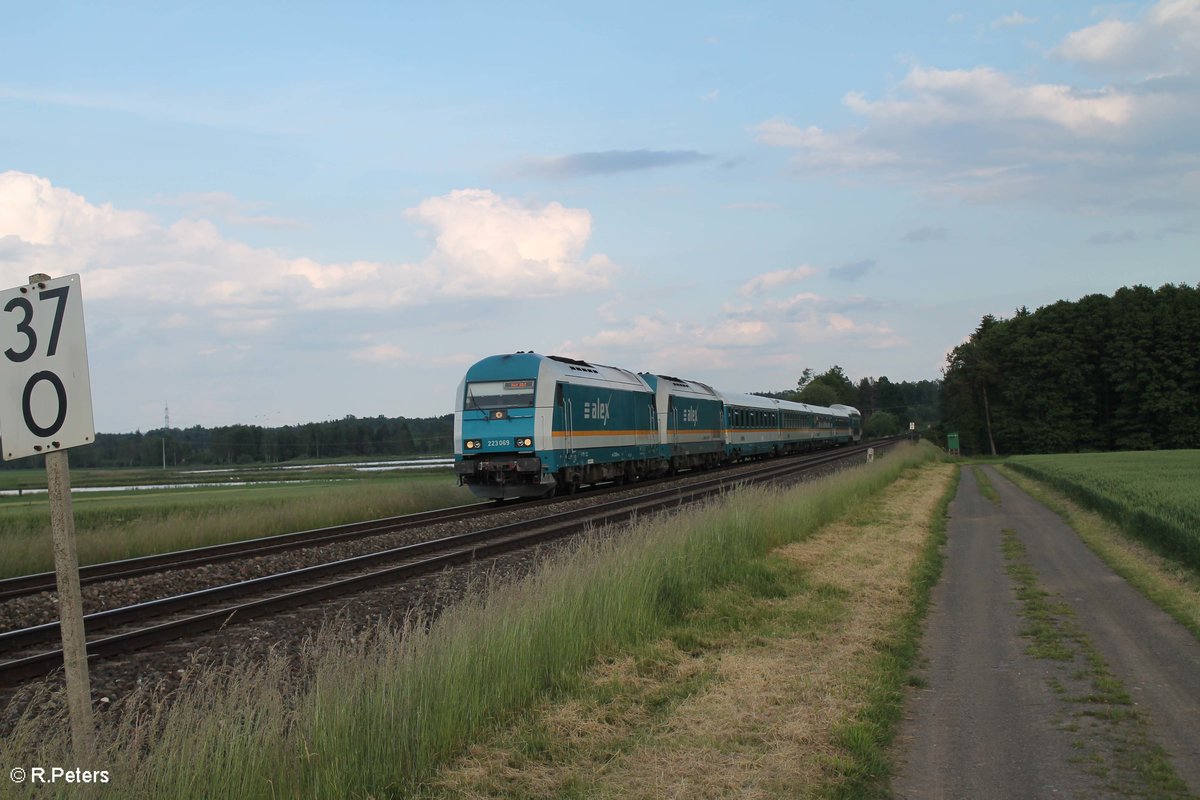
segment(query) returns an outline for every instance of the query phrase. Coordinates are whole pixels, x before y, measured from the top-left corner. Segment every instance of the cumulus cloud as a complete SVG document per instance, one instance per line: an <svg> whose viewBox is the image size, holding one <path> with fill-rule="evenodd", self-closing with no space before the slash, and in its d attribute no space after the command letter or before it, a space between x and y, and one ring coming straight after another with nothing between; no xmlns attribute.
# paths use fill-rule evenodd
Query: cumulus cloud
<svg viewBox="0 0 1200 800"><path fill-rule="evenodd" d="M519 166L519 172L547 177L563 178L634 171L700 163L712 160L712 156L692 150L665 151L643 149L639 150L617 150L598 152L586 152L554 157L528 159Z"/></svg>
<svg viewBox="0 0 1200 800"><path fill-rule="evenodd" d="M790 164L801 178L833 173L888 180L913 187L929 195L978 202L1042 202L1077 210L1097 211L1107 207L1160 212L1186 212L1200 205L1200 0L1160 0L1133 18L1113 16L1070 33L1048 53L1051 57L1120 76L1113 80L1041 81L988 66L949 70L917 63L883 93L873 96L849 87L842 101L854 123L832 129L775 116L749 128L759 143L791 152ZM995 21L996 28L1029 23L1034 20L1016 11Z"/></svg>
<svg viewBox="0 0 1200 800"><path fill-rule="evenodd" d="M583 250L591 234L591 214L583 209L570 209L554 202L536 208L485 190L468 189L425 200L407 214L435 231L435 250L423 263L422 270L431 270L440 276L438 292L455 296L546 296L574 290L592 290L606 287L617 267L603 254L584 259Z"/></svg>
<svg viewBox="0 0 1200 800"><path fill-rule="evenodd" d="M849 92L844 101L851 110L873 120L944 125L1001 121L1047 123L1074 133L1089 134L1102 133L1131 121L1136 100L1131 93L1110 87L1098 90L1084 90L1065 85L1049 84L1018 85L1011 77L991 68L981 67L969 70L949 70L929 69L917 66L912 68L893 97L871 102L858 92Z"/></svg>
<svg viewBox="0 0 1200 800"><path fill-rule="evenodd" d="M794 268L769 272L756 276L743 284L739 290L742 295L753 295L767 292L787 284L804 280L818 274L818 269L809 265L802 265Z"/></svg>
<svg viewBox="0 0 1200 800"><path fill-rule="evenodd" d="M975 202L1035 201L1081 206L1152 204L1184 209L1200 200L1200 81L1188 74L1148 75L1137 81L1095 87L1026 81L989 67L947 70L917 65L886 93L874 99L854 90L846 93L842 102L862 123L837 130L795 124L777 117L750 128L759 143L791 151L791 163L801 177L831 172L869 175L915 186L930 194L956 197Z"/></svg>
<svg viewBox="0 0 1200 800"><path fill-rule="evenodd" d="M1179 70L1200 67L1200 0L1159 0L1134 21L1111 18L1069 34L1051 53L1062 59L1101 68L1121 70L1152 69Z"/></svg>
<svg viewBox="0 0 1200 800"><path fill-rule="evenodd" d="M268 206L264 203L251 203L240 200L230 192L209 192L185 193L156 199L159 205L184 209L191 215L218 220L234 225L275 229L292 229L304 227L304 223L294 219L268 214L258 213Z"/></svg>
<svg viewBox="0 0 1200 800"><path fill-rule="evenodd" d="M583 254L591 233L591 215L584 209L569 209L557 203L530 205L480 189L458 190L426 200L407 212L409 217L430 232L434 247L423 260L413 263L389 263L361 260L329 263L302 257L290 257L224 237L214 224L204 219L184 219L164 227L146 213L116 209L110 204L97 205L38 176L12 171L0 174L0 268L13 284L35 272L83 274L90 299L133 297L173 306L253 309L260 320L263 310L385 308L467 297L532 297L603 288L617 268L606 256Z"/></svg>
<svg viewBox="0 0 1200 800"><path fill-rule="evenodd" d="M771 146L793 149L798 153L793 160L797 165L808 168L837 170L870 168L897 164L903 160L901 155L886 149L874 147L865 142L861 132L853 130L830 133L816 126L801 128L779 119L766 121L752 128L759 142Z"/></svg>
<svg viewBox="0 0 1200 800"><path fill-rule="evenodd" d="M811 292L788 294L773 292L724 309L708 319L682 321L661 313L613 317L602 330L568 345L592 358L610 363L642 363L650 369L666 369L685 376L690 374L714 381L724 370L753 368L768 371L782 365L793 369L797 346L826 348L843 353L848 350L872 350L904 347L908 341L883 318L880 305L863 297L829 297Z"/></svg>

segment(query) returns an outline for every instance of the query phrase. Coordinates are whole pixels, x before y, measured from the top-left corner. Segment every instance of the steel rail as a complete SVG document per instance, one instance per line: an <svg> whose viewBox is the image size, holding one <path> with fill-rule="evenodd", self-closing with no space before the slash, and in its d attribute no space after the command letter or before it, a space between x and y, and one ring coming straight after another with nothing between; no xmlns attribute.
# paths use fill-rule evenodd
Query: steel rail
<svg viewBox="0 0 1200 800"><path fill-rule="evenodd" d="M80 567L80 581L82 585L179 569L192 568L221 562L390 533L438 523L483 517L505 510L555 504L576 498L561 495L555 497L526 501L516 505L501 505L485 502L302 531L293 532L95 564ZM0 601L48 591L56 591L56 575L53 571L0 579ZM599 496L627 489L629 484L598 487L588 492L588 496ZM642 485L651 485L651 481L645 481Z"/></svg>
<svg viewBox="0 0 1200 800"><path fill-rule="evenodd" d="M624 522L638 515L700 500L733 486L764 482L800 473L859 454L867 448L862 446L831 451L799 461L777 462L752 474L721 475L681 487L675 487L619 500L351 558L87 615L84 622L89 636L99 632L194 608L197 603L213 603L280 588L343 572L359 570L402 559L405 563L213 610L92 641L88 645L89 658L100 659L221 627L233 620L244 621L333 596L340 596L384 583L394 582L595 527ZM0 663L0 685L48 674L61 665L62 653L57 649ZM57 638L58 622L0 633L0 652L11 652ZM445 553L427 558L411 559L440 550ZM872 443L883 448L896 441Z"/></svg>

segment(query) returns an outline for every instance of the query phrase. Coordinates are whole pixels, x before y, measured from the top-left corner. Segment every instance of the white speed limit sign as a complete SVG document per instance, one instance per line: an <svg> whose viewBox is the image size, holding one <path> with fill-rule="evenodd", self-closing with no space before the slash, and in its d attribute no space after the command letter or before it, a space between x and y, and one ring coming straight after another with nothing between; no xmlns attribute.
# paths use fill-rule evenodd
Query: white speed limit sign
<svg viewBox="0 0 1200 800"><path fill-rule="evenodd" d="M40 281L0 292L0 452L6 460L59 450L93 442L95 436L79 274Z"/></svg>

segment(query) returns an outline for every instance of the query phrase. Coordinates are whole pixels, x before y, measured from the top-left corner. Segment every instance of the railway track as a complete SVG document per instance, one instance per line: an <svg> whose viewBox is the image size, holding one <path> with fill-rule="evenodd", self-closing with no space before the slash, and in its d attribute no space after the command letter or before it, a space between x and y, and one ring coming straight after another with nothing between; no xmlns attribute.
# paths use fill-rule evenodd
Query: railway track
<svg viewBox="0 0 1200 800"><path fill-rule="evenodd" d="M711 477L689 484L591 504L585 507L441 538L87 615L84 620L90 661L100 660L332 598L344 596L374 586L393 583L517 549L701 500L734 486L767 482L799 474L863 453L866 444L768 464L754 472ZM43 676L62 666L62 651L50 645L60 639L58 622L0 632L0 687ZM241 557L393 530L397 524L413 526L439 521L484 516L497 508L487 503L257 540L240 549ZM132 560L97 567L117 567L111 578L239 557L238 552L224 545L201 550ZM103 580L98 569L90 580ZM895 442L873 443L878 448ZM176 561L162 560L174 554Z"/></svg>

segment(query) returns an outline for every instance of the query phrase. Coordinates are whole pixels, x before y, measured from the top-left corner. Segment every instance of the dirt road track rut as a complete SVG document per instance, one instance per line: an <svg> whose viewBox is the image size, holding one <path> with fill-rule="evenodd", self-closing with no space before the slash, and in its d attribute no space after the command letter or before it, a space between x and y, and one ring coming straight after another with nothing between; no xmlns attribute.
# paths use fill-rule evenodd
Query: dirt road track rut
<svg viewBox="0 0 1200 800"><path fill-rule="evenodd" d="M1002 550L1003 530L1012 530L1024 546L1040 586L1074 611L1074 619L1149 720L1151 737L1169 753L1173 767L1195 795L1200 790L1200 642L1112 572L1061 519L990 468L984 470L1001 499L998 505L982 497L972 471L964 468L958 493L952 504L943 576L936 589L922 644L926 685L912 696L900 734L900 767L892 787L899 798L1017 798L1110 796L1112 788L1085 767L1076 744L1079 734L1063 721L1071 715L1065 698L1051 689L1057 663L1032 657L1020 632L1024 624Z"/></svg>

